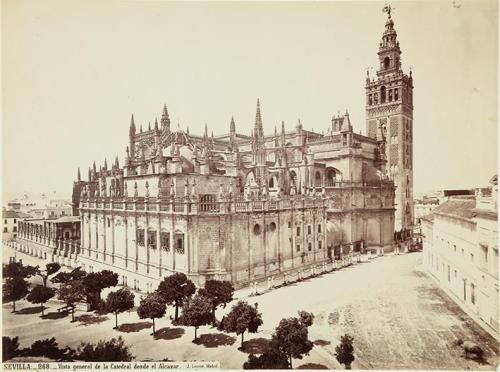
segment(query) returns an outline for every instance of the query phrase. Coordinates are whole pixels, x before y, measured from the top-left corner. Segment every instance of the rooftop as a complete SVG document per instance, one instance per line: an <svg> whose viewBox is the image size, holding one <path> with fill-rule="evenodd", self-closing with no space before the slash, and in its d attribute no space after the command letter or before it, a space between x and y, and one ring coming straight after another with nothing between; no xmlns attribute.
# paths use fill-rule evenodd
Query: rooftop
<svg viewBox="0 0 500 372"><path fill-rule="evenodd" d="M434 209L434 213L436 214L460 218L465 219L471 219L475 217L476 213L474 210L476 206L476 201L474 198L460 197L454 197Z"/></svg>

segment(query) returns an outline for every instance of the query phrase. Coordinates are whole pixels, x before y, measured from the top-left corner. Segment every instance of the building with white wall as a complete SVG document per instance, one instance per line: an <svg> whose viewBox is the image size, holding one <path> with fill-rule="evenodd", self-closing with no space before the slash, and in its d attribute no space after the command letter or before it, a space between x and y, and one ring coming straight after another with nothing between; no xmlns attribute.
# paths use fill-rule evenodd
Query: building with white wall
<svg viewBox="0 0 500 372"><path fill-rule="evenodd" d="M435 209L431 215L422 218L423 238L423 263L430 275L455 301L462 309L478 321L480 325L498 338L499 332L498 297L499 293L498 274L498 244L497 175L491 179L491 186L489 190L480 189L476 195L453 197Z"/></svg>

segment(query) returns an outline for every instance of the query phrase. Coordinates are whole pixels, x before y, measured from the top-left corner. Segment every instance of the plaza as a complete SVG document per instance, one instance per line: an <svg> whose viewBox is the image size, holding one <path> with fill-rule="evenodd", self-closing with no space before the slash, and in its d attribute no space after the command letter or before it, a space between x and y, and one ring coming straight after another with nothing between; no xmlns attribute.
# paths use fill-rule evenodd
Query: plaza
<svg viewBox="0 0 500 372"><path fill-rule="evenodd" d="M421 270L422 253L411 253L403 255L387 255L368 260L325 274L257 295L250 296L250 289L235 291L235 301L242 299L252 304L257 303L264 322L258 333L245 335L246 348L255 352L261 350L281 318L295 316L298 310L311 311L315 316L314 323L309 332L309 338L315 345L310 354L302 360L294 360L294 369L306 364L320 365L332 369L341 369L333 354L341 335L348 333L354 337L355 360L352 367L356 369L469 369L494 370L498 356L497 341L477 325ZM19 336L20 347L26 347L36 340L55 337L60 346L77 347L83 340L91 342L122 336L137 361L170 359L175 361L192 360L219 361L222 369L239 369L249 355L237 349L241 342L235 334L225 334L208 326L199 328L200 344L191 343L194 332L192 327L173 326L168 318L174 311L169 306L166 317L157 320L157 340L151 336L151 321L139 319L135 311L119 315L119 330L113 330L114 320L111 315L101 316L84 312L83 306L76 314L77 321L71 324L69 315L60 315L55 309L62 304L52 299L47 305L47 319L40 319L39 308L22 300L18 305L18 314L11 314L11 304L3 304L3 318L4 336ZM481 363L463 358L463 351L453 343L459 338L477 343L486 353ZM17 258L28 264L35 258L17 252ZM226 308L217 310L218 320L232 307L230 303ZM9 253L4 252L4 263Z"/></svg>

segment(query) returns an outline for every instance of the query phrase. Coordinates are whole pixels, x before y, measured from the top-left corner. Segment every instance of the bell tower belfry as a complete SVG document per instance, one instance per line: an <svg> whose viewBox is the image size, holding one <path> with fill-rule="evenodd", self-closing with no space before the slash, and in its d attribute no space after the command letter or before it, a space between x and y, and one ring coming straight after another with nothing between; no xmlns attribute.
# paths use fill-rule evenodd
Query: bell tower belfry
<svg viewBox="0 0 500 372"><path fill-rule="evenodd" d="M410 229L413 225L414 212L413 197L413 83L411 70L408 75L403 72L401 65L401 52L397 35L391 15L391 6L385 6L383 11L389 13L379 47L378 55L379 59L379 67L375 77L371 78L368 71L366 81L366 128L368 136L384 142L387 163L386 168L389 178L393 180L396 187L395 204L395 230Z"/></svg>

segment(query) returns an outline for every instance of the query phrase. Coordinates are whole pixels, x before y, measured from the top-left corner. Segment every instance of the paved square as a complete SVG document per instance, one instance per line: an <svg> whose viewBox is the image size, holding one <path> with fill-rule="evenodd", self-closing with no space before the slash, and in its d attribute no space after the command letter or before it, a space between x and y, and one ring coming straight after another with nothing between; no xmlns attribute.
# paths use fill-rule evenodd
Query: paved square
<svg viewBox="0 0 500 372"><path fill-rule="evenodd" d="M310 329L310 338L316 345L308 356L301 360L293 360L295 368L307 363L318 363L330 368L341 368L334 356L334 350L342 334L347 333L353 335L356 358L352 367L363 369L495 369L498 358L498 347L496 341L478 326L463 312L420 270L421 253L397 256L389 255L271 291L258 296L245 297L248 291L238 291L235 296L257 304L265 320L262 329L256 334L245 335L245 340L254 339L257 346L269 338L281 318L295 315L299 309L315 313L315 323ZM22 347L28 346L35 340L54 336L61 345L75 347L82 341L96 341L121 335L130 347L137 360L160 360L164 358L175 360L220 360L222 368L232 369L241 368L248 355L238 350L240 340L234 335L224 335L210 327L201 327L197 334L205 335L200 346L192 343L193 328L172 326L168 318L174 311L169 307L167 317L157 321L158 339L151 337L151 322L140 320L135 312L126 313L119 315L120 330L113 330L114 320L112 316L99 317L82 311L77 312L78 322L70 323L70 316L59 317L54 313L60 302L50 301L47 312L52 319L41 319L32 304L23 301L18 306L19 314L11 314L11 304L3 305L4 336L19 336ZM486 364L481 364L463 358L461 349L452 344L458 338L474 341L486 350ZM219 319L230 309L230 305L216 313Z"/></svg>

